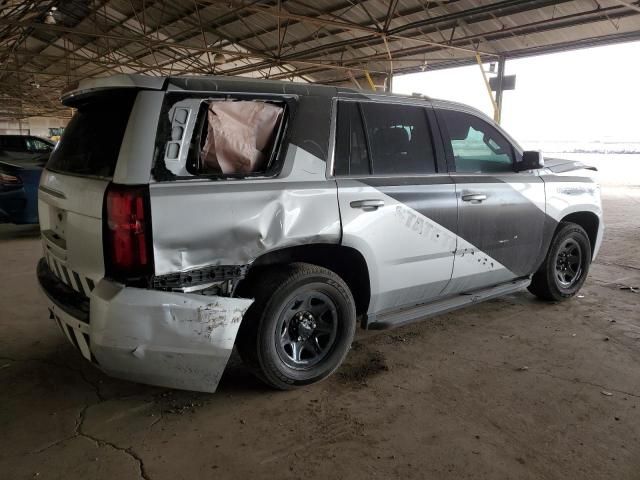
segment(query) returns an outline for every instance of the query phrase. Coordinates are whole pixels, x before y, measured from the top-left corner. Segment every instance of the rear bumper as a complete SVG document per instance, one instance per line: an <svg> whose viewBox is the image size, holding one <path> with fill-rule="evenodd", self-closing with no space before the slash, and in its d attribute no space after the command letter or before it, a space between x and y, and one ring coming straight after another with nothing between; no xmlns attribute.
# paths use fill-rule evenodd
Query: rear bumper
<svg viewBox="0 0 640 480"><path fill-rule="evenodd" d="M182 389L214 392L229 358L244 313L253 300L158 291L127 287L105 280L100 281L82 304L80 296L56 278L43 259L38 266L38 279L48 301L51 314L65 335L87 359L94 362L108 375L137 382ZM87 316L83 315L87 304Z"/></svg>

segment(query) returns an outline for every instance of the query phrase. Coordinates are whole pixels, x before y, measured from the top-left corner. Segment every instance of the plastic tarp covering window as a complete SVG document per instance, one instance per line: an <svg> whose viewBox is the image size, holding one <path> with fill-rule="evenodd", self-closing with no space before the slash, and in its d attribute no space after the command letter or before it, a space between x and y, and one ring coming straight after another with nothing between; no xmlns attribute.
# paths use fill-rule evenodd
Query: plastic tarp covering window
<svg viewBox="0 0 640 480"><path fill-rule="evenodd" d="M247 173L261 171L265 166L265 160L268 154L265 150L270 144L276 127L283 112L283 108L269 103L258 101L218 101L209 103L207 115L208 124L206 140L201 152L201 159L204 170L226 174Z"/></svg>

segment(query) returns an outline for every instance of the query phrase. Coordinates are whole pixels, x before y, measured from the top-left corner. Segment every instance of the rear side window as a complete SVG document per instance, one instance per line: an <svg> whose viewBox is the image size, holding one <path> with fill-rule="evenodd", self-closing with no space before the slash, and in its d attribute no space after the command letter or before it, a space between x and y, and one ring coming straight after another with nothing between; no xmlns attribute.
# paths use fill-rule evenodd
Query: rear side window
<svg viewBox="0 0 640 480"><path fill-rule="evenodd" d="M201 105L207 109L201 119L201 127L199 131L199 154L190 172L197 175L241 175L264 174L273 163L277 151L276 147L284 114L284 103L250 100L212 100Z"/></svg>
<svg viewBox="0 0 640 480"><path fill-rule="evenodd" d="M84 102L77 105L77 111L67 126L59 143L53 151L47 164L47 168L53 171L83 176L113 177L122 141L137 92L128 90L126 91L111 91L92 96Z"/></svg>
<svg viewBox="0 0 640 480"><path fill-rule="evenodd" d="M165 98L156 139L156 158L152 173L155 180L162 181L200 177L216 179L258 178L276 175L282 163L288 142L287 129L291 108L295 109L296 99L277 95L243 94L221 94L209 97L178 94L168 94Z"/></svg>
<svg viewBox="0 0 640 480"><path fill-rule="evenodd" d="M435 160L425 110L421 107L409 106L394 104L370 103L363 103L362 108L370 149L374 174L421 174L436 173Z"/></svg>
<svg viewBox="0 0 640 480"><path fill-rule="evenodd" d="M356 175L360 174L387 175L414 175L436 173L436 162L426 112L423 107L367 102L357 104L353 102L339 102L336 132L336 175Z"/></svg>
<svg viewBox="0 0 640 480"><path fill-rule="evenodd" d="M449 110L440 110L439 115L444 122L449 136L449 144L454 161L457 172L480 173L509 172L513 171L513 148L509 141L494 127L480 118L470 114Z"/></svg>

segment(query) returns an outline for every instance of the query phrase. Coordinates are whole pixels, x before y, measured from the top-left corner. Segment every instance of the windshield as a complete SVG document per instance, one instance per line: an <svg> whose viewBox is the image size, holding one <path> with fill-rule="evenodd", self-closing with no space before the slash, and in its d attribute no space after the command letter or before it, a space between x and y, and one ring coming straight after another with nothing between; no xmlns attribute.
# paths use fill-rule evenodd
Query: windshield
<svg viewBox="0 0 640 480"><path fill-rule="evenodd" d="M122 141L129 117L137 92L128 90L126 91L109 91L91 97L77 106L77 111L65 129L60 141L52 153L47 164L47 169L58 172L84 176L113 177Z"/></svg>

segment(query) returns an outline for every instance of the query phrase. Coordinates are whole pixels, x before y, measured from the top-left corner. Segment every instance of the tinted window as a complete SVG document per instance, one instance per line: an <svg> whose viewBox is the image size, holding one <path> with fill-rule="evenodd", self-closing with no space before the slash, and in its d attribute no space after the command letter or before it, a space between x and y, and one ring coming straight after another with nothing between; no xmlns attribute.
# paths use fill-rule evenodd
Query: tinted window
<svg viewBox="0 0 640 480"><path fill-rule="evenodd" d="M18 136L0 136L0 149L5 151L14 152L26 152L26 147L24 139L26 137Z"/></svg>
<svg viewBox="0 0 640 480"><path fill-rule="evenodd" d="M111 91L91 98L86 102L77 106L77 111L66 128L59 143L52 153L47 164L48 169L69 174L108 177L113 176L120 148L129 117L137 91Z"/></svg>
<svg viewBox="0 0 640 480"><path fill-rule="evenodd" d="M476 173L513 171L513 148L506 138L494 127L480 118L470 114L448 110L441 110L440 117L444 120L450 139L450 145L457 172L469 172Z"/></svg>
<svg viewBox="0 0 640 480"><path fill-rule="evenodd" d="M335 166L334 171L335 175L366 175L370 173L370 169L366 143L358 104L354 102L339 102L336 132Z"/></svg>
<svg viewBox="0 0 640 480"><path fill-rule="evenodd" d="M361 103L371 155L373 174L418 174L435 173L435 159L424 107L376 103Z"/></svg>

